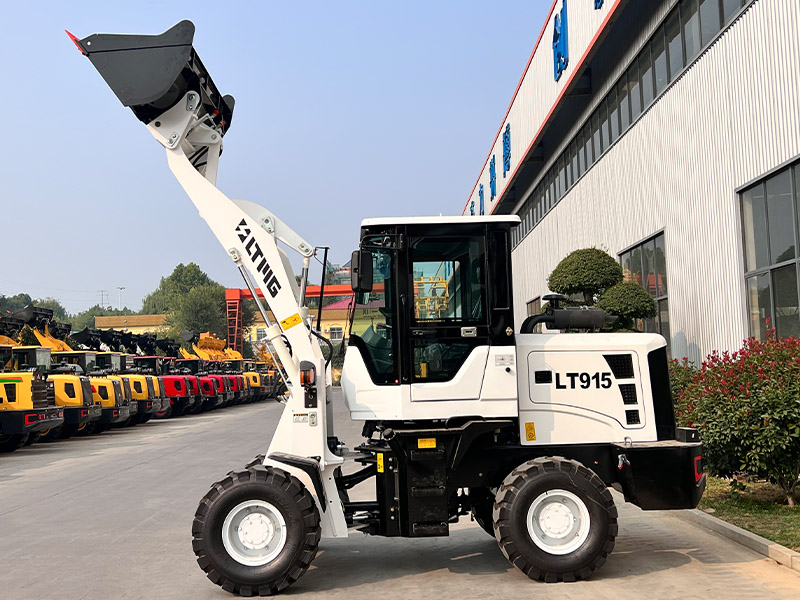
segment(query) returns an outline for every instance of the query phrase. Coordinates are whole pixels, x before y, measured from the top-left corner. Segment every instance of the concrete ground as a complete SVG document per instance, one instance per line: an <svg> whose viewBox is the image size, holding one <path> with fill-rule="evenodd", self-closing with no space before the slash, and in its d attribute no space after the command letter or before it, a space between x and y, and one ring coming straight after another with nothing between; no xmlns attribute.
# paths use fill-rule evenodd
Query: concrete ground
<svg viewBox="0 0 800 600"><path fill-rule="evenodd" d="M208 581L194 560L190 530L195 507L211 483L265 451L282 406L272 402L235 407L199 416L150 423L89 438L33 446L0 458L0 595L4 600L75 599L223 599L232 597ZM310 570L284 596L316 598L494 598L545 597L549 600L586 598L618 600L659 598L794 599L800 597L800 575L743 547L664 512L643 512L618 498L621 528L615 551L606 564L590 581L566 584L533 583L506 561L493 539L467 519L452 528L450 537L417 540L373 538L356 533L346 540L323 540ZM337 394L337 428L350 447L357 442L360 429L349 422Z"/></svg>

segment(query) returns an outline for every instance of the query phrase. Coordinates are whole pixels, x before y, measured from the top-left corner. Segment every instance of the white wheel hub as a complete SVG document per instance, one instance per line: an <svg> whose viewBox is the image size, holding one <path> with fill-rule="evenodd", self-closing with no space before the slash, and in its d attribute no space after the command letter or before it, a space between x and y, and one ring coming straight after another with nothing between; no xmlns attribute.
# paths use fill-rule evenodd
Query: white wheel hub
<svg viewBox="0 0 800 600"><path fill-rule="evenodd" d="M249 566L260 566L268 563L275 559L285 547L287 535L287 528L282 514L270 503L260 500L248 500L234 507L228 514L222 526L222 542L228 554L239 563Z"/></svg>
<svg viewBox="0 0 800 600"><path fill-rule="evenodd" d="M559 555L568 554L578 549L587 540L590 529L590 518L588 510L584 502L575 494L566 490L554 489L543 493L536 498L529 507L526 520L529 535L537 547L550 554Z"/></svg>

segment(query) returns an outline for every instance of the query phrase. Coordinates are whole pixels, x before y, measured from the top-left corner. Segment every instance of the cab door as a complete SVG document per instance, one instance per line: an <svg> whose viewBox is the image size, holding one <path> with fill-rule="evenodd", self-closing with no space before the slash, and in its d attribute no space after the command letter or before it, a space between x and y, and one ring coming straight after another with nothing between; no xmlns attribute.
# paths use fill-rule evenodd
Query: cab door
<svg viewBox="0 0 800 600"><path fill-rule="evenodd" d="M479 400L489 351L489 323L487 307L487 264L485 235L480 227L473 235L464 236L432 235L408 236L407 243L409 277L407 309L408 346L412 401Z"/></svg>

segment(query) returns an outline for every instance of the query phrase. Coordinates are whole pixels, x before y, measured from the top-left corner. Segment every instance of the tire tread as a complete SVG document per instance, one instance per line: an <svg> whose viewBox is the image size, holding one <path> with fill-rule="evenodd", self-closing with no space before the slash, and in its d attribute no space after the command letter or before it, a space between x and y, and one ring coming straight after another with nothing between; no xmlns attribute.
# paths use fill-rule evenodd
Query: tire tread
<svg viewBox="0 0 800 600"><path fill-rule="evenodd" d="M493 511L493 516L495 535L502 552L510 562L526 574L531 579L550 583L562 581L568 582L587 579L596 570L604 564L615 545L615 541L618 531L617 510L610 492L604 482L593 471L576 461L562 457L544 457L528 461L516 468L506 477L497 493ZM528 482L540 475L559 472L585 480L595 488L602 499L602 507L608 515L608 528L607 537L600 552L594 556L590 565L572 571L558 572L539 569L526 558L515 543L510 522L516 498Z"/></svg>

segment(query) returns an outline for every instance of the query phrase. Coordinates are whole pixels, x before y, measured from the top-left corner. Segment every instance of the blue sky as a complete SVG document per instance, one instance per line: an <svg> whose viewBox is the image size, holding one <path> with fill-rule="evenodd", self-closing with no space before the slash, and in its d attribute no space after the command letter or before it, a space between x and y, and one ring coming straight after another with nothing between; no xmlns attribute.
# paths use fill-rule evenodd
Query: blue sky
<svg viewBox="0 0 800 600"><path fill-rule="evenodd" d="M96 33L160 33L185 17L196 25L194 45L221 92L236 96L234 122L226 139L217 184L227 195L264 204L313 244L331 247L331 261L345 262L357 243L360 220L365 217L459 214L480 171L550 7L550 0L483 2L469 0L433 2L410 1L246 2L75 2L15 2L4 6L4 59L0 65L5 100L4 143L0 145L0 204L5 257L0 268L0 293L56 297L73 313L99 302L101 288L109 291L106 304L118 304L117 286L125 286L122 303L139 310L142 297L179 263L193 261L224 286L242 287L239 275L168 169L163 151L129 110L122 106L95 70L65 36L65 27L80 38Z"/></svg>

